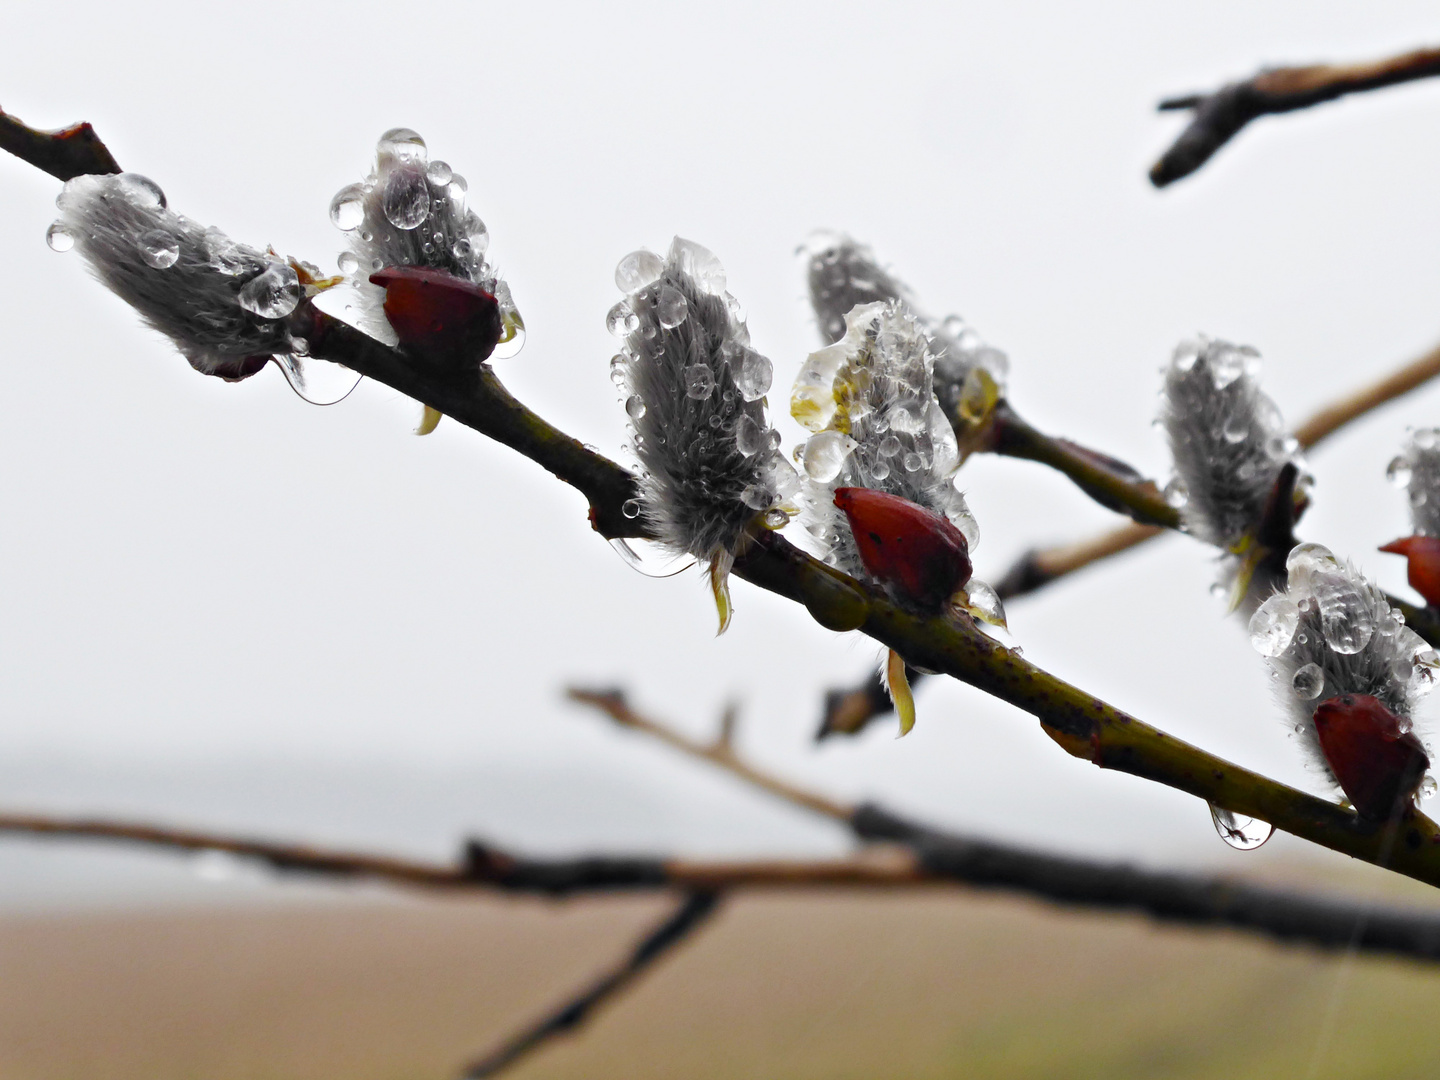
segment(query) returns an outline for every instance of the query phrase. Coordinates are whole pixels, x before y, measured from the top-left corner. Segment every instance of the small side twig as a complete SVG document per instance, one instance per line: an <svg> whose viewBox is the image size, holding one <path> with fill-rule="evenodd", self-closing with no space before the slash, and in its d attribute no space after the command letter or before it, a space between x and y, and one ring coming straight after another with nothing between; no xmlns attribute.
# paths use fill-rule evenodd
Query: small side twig
<svg viewBox="0 0 1440 1080"><path fill-rule="evenodd" d="M679 905L637 943L627 957L595 979L579 992L466 1067L462 1074L463 1080L480 1080L494 1076L551 1040L575 1032L604 1004L616 996L703 926L715 912L723 894L709 891L690 892Z"/></svg>
<svg viewBox="0 0 1440 1080"><path fill-rule="evenodd" d="M1304 109L1355 92L1373 90L1440 74L1440 48L1419 49L1383 60L1349 64L1325 64L1265 69L1248 79L1224 85L1216 91L1172 97L1158 104L1161 111L1191 110L1191 122L1150 170L1151 183L1162 188L1195 172L1252 121L1260 117Z"/></svg>

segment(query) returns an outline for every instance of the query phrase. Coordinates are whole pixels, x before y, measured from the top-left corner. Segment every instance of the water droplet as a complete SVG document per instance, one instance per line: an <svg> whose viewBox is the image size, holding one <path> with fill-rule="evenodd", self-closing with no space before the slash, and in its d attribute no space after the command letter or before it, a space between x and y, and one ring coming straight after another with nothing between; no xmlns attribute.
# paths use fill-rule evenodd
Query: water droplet
<svg viewBox="0 0 1440 1080"><path fill-rule="evenodd" d="M1326 642L1335 652L1345 655L1352 655L1361 651L1372 639L1375 624L1371 607L1358 587L1345 574L1317 574L1312 579L1312 589L1319 608L1322 633Z"/></svg>
<svg viewBox="0 0 1440 1080"><path fill-rule="evenodd" d="M397 166L387 177L382 197L382 207L386 218L394 226L403 230L412 230L424 222L429 215L430 202L423 166L416 164Z"/></svg>
<svg viewBox="0 0 1440 1080"><path fill-rule="evenodd" d="M1321 693L1324 687L1325 679L1322 669L1315 663L1311 662L1304 665L1297 670L1292 677L1291 684L1293 690L1299 699L1308 701L1317 698Z"/></svg>
<svg viewBox="0 0 1440 1080"><path fill-rule="evenodd" d="M629 359L623 354L615 354L610 361L610 379L616 386L623 386L627 380L627 376L629 365Z"/></svg>
<svg viewBox="0 0 1440 1080"><path fill-rule="evenodd" d="M772 495L766 486L762 484L750 484L742 492L740 498L745 505L757 511L767 509L773 502Z"/></svg>
<svg viewBox="0 0 1440 1080"><path fill-rule="evenodd" d="M788 524L790 517L786 511L778 507L773 507L764 512L762 520L766 528L773 530L779 529Z"/></svg>
<svg viewBox="0 0 1440 1080"><path fill-rule="evenodd" d="M237 299L240 307L265 319L278 319L289 315L296 307L300 298L300 288L296 271L290 266L279 263L272 263L266 269L246 283L241 289Z"/></svg>
<svg viewBox="0 0 1440 1080"><path fill-rule="evenodd" d="M1404 455L1399 455L1392 459L1387 468L1386 473L1387 480L1396 487L1403 488L1409 485L1412 474L1412 468L1410 463Z"/></svg>
<svg viewBox="0 0 1440 1080"><path fill-rule="evenodd" d="M971 613L982 620L993 625L1004 626L1006 621L1003 604L998 594L990 585L977 579L972 579L966 584L965 589Z"/></svg>
<svg viewBox="0 0 1440 1080"><path fill-rule="evenodd" d="M722 265L714 253L699 244L676 236L673 240L669 252L669 260L692 277L701 290L719 296L726 290L726 276Z"/></svg>
<svg viewBox="0 0 1440 1080"><path fill-rule="evenodd" d="M638 538L616 538L609 542L611 547L629 567L648 577L659 578L670 577L685 571L694 564L694 560L682 554L678 554L655 541Z"/></svg>
<svg viewBox="0 0 1440 1080"><path fill-rule="evenodd" d="M364 188L359 184L351 184L341 189L332 199L329 208L330 218L333 224L342 231L351 231L359 227L364 220Z"/></svg>
<svg viewBox="0 0 1440 1080"><path fill-rule="evenodd" d="M634 420L642 419L646 413L646 405L643 399L638 395L632 395L625 401L625 409L628 415Z"/></svg>
<svg viewBox="0 0 1440 1080"><path fill-rule="evenodd" d="M1222 390L1231 385L1244 374L1244 357L1237 349L1222 346L1218 348L1213 348L1207 353L1206 358L1212 382L1217 390Z"/></svg>
<svg viewBox="0 0 1440 1080"><path fill-rule="evenodd" d="M178 259L179 253L179 245L177 240L171 233L161 229L154 229L142 234L137 243L142 257L146 264L154 268L163 269L173 266Z"/></svg>
<svg viewBox="0 0 1440 1080"><path fill-rule="evenodd" d="M133 205L143 208L162 209L167 207L167 201L163 191L156 182L145 176L132 172L124 172L115 177L114 185Z"/></svg>
<svg viewBox="0 0 1440 1080"><path fill-rule="evenodd" d="M1173 352L1171 362L1172 366L1177 373L1186 374L1192 370L1203 348L1202 343L1190 340L1180 342Z"/></svg>
<svg viewBox="0 0 1440 1080"><path fill-rule="evenodd" d="M914 472L920 470L924 464L924 460L921 454L914 451L905 454L902 460L903 467L908 472Z"/></svg>
<svg viewBox="0 0 1440 1080"><path fill-rule="evenodd" d="M847 434L831 430L813 435L804 445L802 461L805 472L813 480L819 483L828 483L837 477L848 456L859 444Z"/></svg>
<svg viewBox="0 0 1440 1080"><path fill-rule="evenodd" d="M633 498L626 501L622 504L622 513L626 518L633 519L638 517L641 509L639 500Z"/></svg>
<svg viewBox="0 0 1440 1080"><path fill-rule="evenodd" d="M1296 598L1310 596L1313 576L1318 573L1334 573L1340 570L1340 565L1328 548L1321 544L1308 542L1297 545L1288 553L1286 562L1287 574L1287 590Z"/></svg>
<svg viewBox="0 0 1440 1080"><path fill-rule="evenodd" d="M430 163L426 171L426 177L429 182L437 187L445 187L451 182L453 175L451 168L445 161L437 160Z"/></svg>
<svg viewBox="0 0 1440 1080"><path fill-rule="evenodd" d="M694 364L685 368L683 375L687 397L693 400L703 400L709 398L715 390L715 381L713 373L706 364Z"/></svg>
<svg viewBox="0 0 1440 1080"><path fill-rule="evenodd" d="M736 447L746 456L750 456L760 451L765 445L765 428L750 413L742 413L736 425L735 432Z"/></svg>
<svg viewBox="0 0 1440 1080"><path fill-rule="evenodd" d="M895 435L889 435L881 440L878 449L879 454L886 457L893 456L900 452L901 446L900 440Z"/></svg>
<svg viewBox="0 0 1440 1080"><path fill-rule="evenodd" d="M721 350L743 399L747 401L758 400L769 391L773 378L773 366L770 360L762 354L748 347L735 342L730 342Z"/></svg>
<svg viewBox="0 0 1440 1080"><path fill-rule="evenodd" d="M1434 448L1440 440L1440 429L1430 428L1422 428L1415 431L1412 436L1412 444L1419 449L1426 450Z"/></svg>
<svg viewBox="0 0 1440 1080"><path fill-rule="evenodd" d="M355 274L360 268L360 263L358 258L351 252L344 252L339 256L338 263L338 268L342 274L349 275Z"/></svg>
<svg viewBox="0 0 1440 1080"><path fill-rule="evenodd" d="M1221 839L1231 847L1244 851L1253 850L1263 845L1273 834L1274 826L1258 819L1241 816L1211 804L1209 808L1214 826Z"/></svg>
<svg viewBox="0 0 1440 1080"><path fill-rule="evenodd" d="M1252 646L1263 656L1270 657L1280 656L1290 645L1299 626L1300 612L1298 606L1287 596L1281 594L1270 597L1256 611L1248 623Z"/></svg>
<svg viewBox="0 0 1440 1080"><path fill-rule="evenodd" d="M1427 773L1423 778L1418 790L1418 800L1427 800L1435 796L1438 787L1436 777L1432 774Z"/></svg>
<svg viewBox="0 0 1440 1080"><path fill-rule="evenodd" d="M71 250L75 243L75 236L63 221L57 220L50 225L46 234L46 241L50 248L58 252L65 252Z"/></svg>
<svg viewBox="0 0 1440 1080"><path fill-rule="evenodd" d="M622 300L613 306L607 314L606 321L607 328L611 334L617 337L624 337L634 332L639 326L639 319L626 301Z"/></svg>
<svg viewBox="0 0 1440 1080"><path fill-rule="evenodd" d="M658 280L664 269L664 262L658 255L643 249L629 253L620 260L615 270L614 279L617 286L623 293L633 294Z"/></svg>
<svg viewBox="0 0 1440 1080"><path fill-rule="evenodd" d="M290 355L276 357L277 364L295 394L308 403L320 406L334 405L346 399L361 381L361 375L340 364L308 357L308 343L304 343L303 350ZM292 341L292 349L304 342L303 338Z"/></svg>
<svg viewBox="0 0 1440 1080"><path fill-rule="evenodd" d="M1225 442L1234 445L1245 441L1249 433L1250 428L1247 416L1242 413L1230 417L1223 426L1222 435Z"/></svg>
<svg viewBox="0 0 1440 1080"><path fill-rule="evenodd" d="M679 326L688 317L688 304L683 295L679 290L667 285L661 288L655 305L656 316L661 325L668 329Z"/></svg>
<svg viewBox="0 0 1440 1080"><path fill-rule="evenodd" d="M1172 478L1163 489L1163 496L1166 503L1173 508L1181 510L1188 502L1188 489L1184 481L1177 476Z"/></svg>
<svg viewBox="0 0 1440 1080"><path fill-rule="evenodd" d="M392 158L402 162L424 162L428 156L426 142L414 130L403 127L388 129L377 142L377 156L382 162L387 158Z"/></svg>

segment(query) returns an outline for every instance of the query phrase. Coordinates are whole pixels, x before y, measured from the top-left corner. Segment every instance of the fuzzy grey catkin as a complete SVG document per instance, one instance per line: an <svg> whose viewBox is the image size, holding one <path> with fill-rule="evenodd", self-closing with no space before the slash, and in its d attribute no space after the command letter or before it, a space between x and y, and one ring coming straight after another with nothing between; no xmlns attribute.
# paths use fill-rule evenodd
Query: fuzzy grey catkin
<svg viewBox="0 0 1440 1080"><path fill-rule="evenodd" d="M820 233L806 245L809 298L822 336L827 343L837 342L846 334L846 318L854 307L880 302L896 301L912 313L931 341L934 392L945 414L954 424L961 415L962 403L978 398L990 403L1004 392L1010 362L1003 352L989 345L959 316L951 315L940 321L924 313L910 289L878 261L870 248L843 234ZM982 371L992 385L988 388L976 386L976 378Z"/></svg>
<svg viewBox="0 0 1440 1080"><path fill-rule="evenodd" d="M1289 554L1283 589L1264 601L1252 615L1249 625L1252 644L1266 659L1276 682L1276 693L1312 766L1334 782L1320 747L1312 716L1319 703L1342 694L1372 695L1397 714L1412 721L1418 701L1434 686L1440 657L1389 605L1383 592L1347 563L1342 563L1325 547L1311 543L1296 546Z"/></svg>
<svg viewBox="0 0 1440 1080"><path fill-rule="evenodd" d="M781 527L787 520L798 482L793 469L779 452L780 438L767 421L764 396L771 382L771 362L751 347L747 330L715 256L699 245L676 237L664 259L648 251L636 251L621 261L615 279L626 295L609 313L606 324L623 340L623 351L614 358L612 375L625 394L635 453L641 467L638 513L660 541L673 551L685 552L708 564L719 597L731 563L753 527Z"/></svg>
<svg viewBox="0 0 1440 1080"><path fill-rule="evenodd" d="M349 250L342 258L341 269L347 276L346 289L336 294L350 302L354 319L361 330L392 346L397 340L383 312L385 289L368 282L369 275L384 268L419 267L443 271L483 288L497 299L506 331L496 356L507 355L504 344L515 341L523 326L509 287L486 257L490 239L487 227L475 212L467 208L468 183L445 162L430 160L424 139L408 128L396 128L385 132L377 143L375 164L363 181L345 186L331 199L331 221L346 234Z"/></svg>
<svg viewBox="0 0 1440 1080"><path fill-rule="evenodd" d="M1280 470L1291 460L1299 461L1298 446L1286 433L1280 411L1259 386L1260 354L1252 348L1203 337L1180 344L1165 371L1161 417L1174 460L1175 477L1166 493L1177 503L1188 532L1225 550L1233 550L1259 525Z"/></svg>
<svg viewBox="0 0 1440 1080"><path fill-rule="evenodd" d="M148 325L170 338L197 371L230 379L246 378L261 369L273 354L289 353L292 341L284 321L303 296L296 269L276 256L235 242L218 229L204 227L171 211L159 186L136 173L81 176L68 181L57 201L61 215L50 231L52 247L73 243L98 279L139 312Z"/></svg>
<svg viewBox="0 0 1440 1080"><path fill-rule="evenodd" d="M1440 537L1440 429L1422 428L1411 433L1398 456L1390 463L1387 472L1391 480L1406 490L1414 535Z"/></svg>

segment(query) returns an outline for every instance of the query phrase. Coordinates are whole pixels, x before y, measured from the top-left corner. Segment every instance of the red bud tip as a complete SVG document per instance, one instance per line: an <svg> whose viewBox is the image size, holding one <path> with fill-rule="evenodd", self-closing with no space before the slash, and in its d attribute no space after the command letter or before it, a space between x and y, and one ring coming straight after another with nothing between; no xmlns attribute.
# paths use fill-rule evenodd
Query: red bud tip
<svg viewBox="0 0 1440 1080"><path fill-rule="evenodd" d="M386 289L384 311L402 346L424 356L451 363L482 362L491 355L503 332L502 317L495 297L477 285L441 270L416 267L384 268L370 276L369 281Z"/></svg>
<svg viewBox="0 0 1440 1080"><path fill-rule="evenodd" d="M837 488L833 503L846 514L862 563L870 574L900 596L926 611L939 611L970 578L972 570L965 538L949 519L902 498L869 488Z"/></svg>
<svg viewBox="0 0 1440 1080"><path fill-rule="evenodd" d="M1430 763L1423 747L1398 716L1373 696L1344 694L1320 703L1313 716L1323 754L1346 795L1361 816L1372 821L1385 821L1402 812L1417 790Z"/></svg>
<svg viewBox="0 0 1440 1080"><path fill-rule="evenodd" d="M1415 535L1397 540L1378 548L1383 552L1405 555L1408 561L1407 579L1409 583L1426 601L1429 606L1440 606L1440 537Z"/></svg>

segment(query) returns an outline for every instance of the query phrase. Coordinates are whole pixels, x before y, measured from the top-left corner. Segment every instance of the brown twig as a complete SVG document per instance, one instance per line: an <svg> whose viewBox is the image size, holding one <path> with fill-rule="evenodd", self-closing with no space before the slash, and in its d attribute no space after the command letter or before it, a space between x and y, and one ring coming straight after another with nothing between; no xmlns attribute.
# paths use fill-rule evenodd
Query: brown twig
<svg viewBox="0 0 1440 1080"><path fill-rule="evenodd" d="M625 989L662 958L671 952L708 921L719 905L722 894L705 891L690 892L679 905L639 941L622 961L604 972L573 997L509 1038L464 1069L463 1080L480 1080L496 1075L551 1040L575 1032L604 1004Z"/></svg>
<svg viewBox="0 0 1440 1080"><path fill-rule="evenodd" d="M80 123L55 131L43 131L32 128L0 109L0 148L64 182L83 174L114 174L122 171L109 150L96 134L89 123Z"/></svg>
<svg viewBox="0 0 1440 1080"><path fill-rule="evenodd" d="M1250 122L1262 116L1307 108L1351 93L1382 88L1440 74L1440 49L1419 49L1379 61L1339 65L1326 64L1265 69L1248 79L1226 85L1211 93L1179 96L1160 102L1161 111L1190 110L1192 114L1189 124L1151 169L1150 178L1155 187L1163 187L1195 172Z"/></svg>
<svg viewBox="0 0 1440 1080"><path fill-rule="evenodd" d="M704 743L687 737L671 727L648 718L632 709L622 691L570 688L566 694L571 700L600 710L621 727L641 732L689 756L710 762L751 784L784 800L839 822L849 822L855 808L809 791L750 765L736 754L728 740L718 739L712 743Z"/></svg>
<svg viewBox="0 0 1440 1080"><path fill-rule="evenodd" d="M1345 948L1367 905L1267 888L1213 876L1159 872L1032 851L929 829L873 804L860 804L843 819L859 839L883 844L844 859L707 861L627 856L602 856L563 860L538 860L512 856L472 840L458 863L448 865L102 819L61 819L35 815L0 815L0 833L129 843L188 852L221 851L283 873L306 874L334 880L368 881L441 892L491 891L559 897L600 892L674 890L721 892L737 889L915 889L955 884L1016 891L1067 906L1143 912L1163 922L1238 929L1327 948ZM1357 948L1440 961L1440 914L1420 909L1383 909L1372 912ZM765 789L829 817L838 805L818 796L796 799L789 784L763 784ZM755 784L757 771L743 772L702 754Z"/></svg>
<svg viewBox="0 0 1440 1080"><path fill-rule="evenodd" d="M760 770L732 754L716 756L711 745L679 734L675 729L633 710L621 692L571 689L570 699L596 708L626 728L648 734L687 755L710 762L766 792L846 825L859 840L903 843L912 849L924 870L970 886L1016 891L1048 902L1091 909L1140 911L1161 922L1233 928L1324 947L1347 948L1361 925L1361 949L1440 957L1440 915L1416 918L1416 913L1390 909L1370 923L1367 906L1251 885L1225 878L1161 872L1040 852L951 833L915 822L871 802L848 807Z"/></svg>

